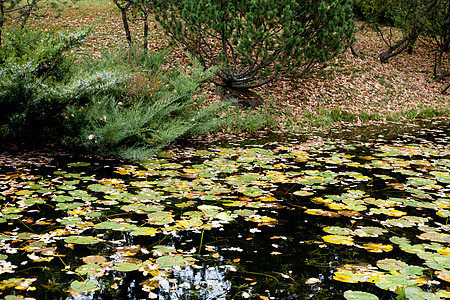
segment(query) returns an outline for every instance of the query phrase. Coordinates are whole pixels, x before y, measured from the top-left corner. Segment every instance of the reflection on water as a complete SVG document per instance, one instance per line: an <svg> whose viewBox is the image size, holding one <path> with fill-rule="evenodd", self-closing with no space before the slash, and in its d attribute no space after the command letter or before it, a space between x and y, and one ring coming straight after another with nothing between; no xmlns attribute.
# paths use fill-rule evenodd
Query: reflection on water
<svg viewBox="0 0 450 300"><path fill-rule="evenodd" d="M450 157L448 120L439 120L425 126L364 127L334 130L327 136L291 137L278 141L272 136L243 143L205 145L168 151L140 166L66 156L54 159L45 153L2 155L0 167L0 296L12 299L14 295L37 299L295 299L329 299L359 292L370 293L382 299L394 299L398 296L434 298L446 296L450 274L450 227L446 226L450 211Z"/></svg>

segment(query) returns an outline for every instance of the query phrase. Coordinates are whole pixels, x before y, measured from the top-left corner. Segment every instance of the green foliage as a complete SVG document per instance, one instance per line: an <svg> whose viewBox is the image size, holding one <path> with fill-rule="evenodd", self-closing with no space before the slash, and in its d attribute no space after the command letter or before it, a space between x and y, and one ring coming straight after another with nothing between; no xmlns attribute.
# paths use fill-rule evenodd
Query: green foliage
<svg viewBox="0 0 450 300"><path fill-rule="evenodd" d="M269 101L262 103L264 104L254 110L243 110L238 107L230 107L228 113L228 117L225 130L231 133L238 134L243 132L252 133L261 130L280 130L284 124L282 124L280 113L281 110L274 107Z"/></svg>
<svg viewBox="0 0 450 300"><path fill-rule="evenodd" d="M263 85L276 78L300 75L298 71L305 72L317 62L324 62L337 54L350 41L354 22L351 13L351 1L345 0L298 1L292 0L252 1L235 0L223 1L211 0L201 1L191 0L185 1L171 0L157 13L157 18L166 32L188 49L205 67L216 66L220 68L216 75L216 83L230 89L246 89Z"/></svg>
<svg viewBox="0 0 450 300"><path fill-rule="evenodd" d="M121 97L106 95L92 97L89 103L85 105L73 105L68 108L66 123L73 137L66 140L98 154L115 155L128 160L142 160L148 158L151 154L174 141L182 136L203 134L220 126L225 121L215 117L224 104L218 103L204 107L202 98L194 96L200 84L212 76L213 70L203 71L200 65L193 66L189 74L178 72L174 72L166 74L158 74L154 71L159 69L163 60L160 53L150 54L134 47L132 52L128 54L130 59L121 66L134 71L127 85L128 91L132 91L141 82L151 83L151 88L137 94L131 92ZM116 56L106 56L108 61L112 62L124 59L120 53Z"/></svg>
<svg viewBox="0 0 450 300"><path fill-rule="evenodd" d="M109 70L95 70L91 71L77 70L74 64L74 58L69 56L70 51L83 43L90 30L86 30L80 33L65 35L60 33L46 34L24 30L15 32L7 36L4 43L0 48L0 120L2 136L15 139L57 139L63 131L61 124L64 110L67 104L88 100L91 95L102 93L114 93L120 91L119 85L127 77L117 71Z"/></svg>

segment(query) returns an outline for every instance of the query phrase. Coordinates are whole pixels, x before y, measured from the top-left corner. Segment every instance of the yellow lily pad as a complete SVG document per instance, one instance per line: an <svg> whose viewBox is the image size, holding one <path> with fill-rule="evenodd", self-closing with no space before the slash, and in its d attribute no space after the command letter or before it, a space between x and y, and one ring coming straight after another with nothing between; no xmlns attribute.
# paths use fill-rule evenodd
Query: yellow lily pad
<svg viewBox="0 0 450 300"><path fill-rule="evenodd" d="M322 239L326 242L336 244L349 245L353 245L354 243L354 241L352 237L340 235L327 235L322 237Z"/></svg>

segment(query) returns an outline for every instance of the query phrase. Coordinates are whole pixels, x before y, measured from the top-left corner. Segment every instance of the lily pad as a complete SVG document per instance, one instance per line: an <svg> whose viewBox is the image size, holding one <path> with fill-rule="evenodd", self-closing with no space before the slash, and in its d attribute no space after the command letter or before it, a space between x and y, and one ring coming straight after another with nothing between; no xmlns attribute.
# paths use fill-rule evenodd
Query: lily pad
<svg viewBox="0 0 450 300"><path fill-rule="evenodd" d="M327 235L322 237L322 239L326 242L336 244L349 245L353 245L353 238L351 237L340 235Z"/></svg>
<svg viewBox="0 0 450 300"><path fill-rule="evenodd" d="M350 300L378 300L379 298L375 295L370 293L358 291L354 291L350 290L348 292L347 290L344 294L345 299Z"/></svg>
<svg viewBox="0 0 450 300"><path fill-rule="evenodd" d="M181 256L175 256L166 255L159 257L156 261L156 262L160 267L164 268L168 267L179 266L184 264L188 261L187 260L185 257Z"/></svg>
<svg viewBox="0 0 450 300"><path fill-rule="evenodd" d="M139 269L139 266L135 264L131 263L123 262L117 262L119 263L115 263L115 265L111 268L117 271L123 272L127 272L134 271Z"/></svg>
<svg viewBox="0 0 450 300"><path fill-rule="evenodd" d="M70 285L71 289L76 292L78 293L82 293L89 292L93 291L97 289L99 284L97 280L93 279L94 280L77 281L77 280L72 282Z"/></svg>
<svg viewBox="0 0 450 300"><path fill-rule="evenodd" d="M407 266L407 264L402 261L394 259L385 259L377 261L377 266L382 269L388 271L395 271L400 270Z"/></svg>
<svg viewBox="0 0 450 300"><path fill-rule="evenodd" d="M95 244L101 242L101 240L95 237L89 236L71 236L67 237L63 240L67 243L74 244L84 244L82 245Z"/></svg>

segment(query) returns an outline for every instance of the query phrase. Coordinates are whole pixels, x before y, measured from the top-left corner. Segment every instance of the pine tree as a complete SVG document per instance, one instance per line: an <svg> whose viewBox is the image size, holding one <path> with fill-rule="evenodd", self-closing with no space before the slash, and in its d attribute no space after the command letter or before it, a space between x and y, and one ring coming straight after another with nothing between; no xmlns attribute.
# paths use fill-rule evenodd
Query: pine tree
<svg viewBox="0 0 450 300"><path fill-rule="evenodd" d="M168 34L181 44L206 67L218 66L220 70L216 73L215 84L227 91L238 91L245 92L252 88L259 87L277 78L289 78L302 75L319 63L324 62L335 56L351 41L354 24L351 11L352 0L182 0L166 0L157 15L157 19Z"/></svg>

